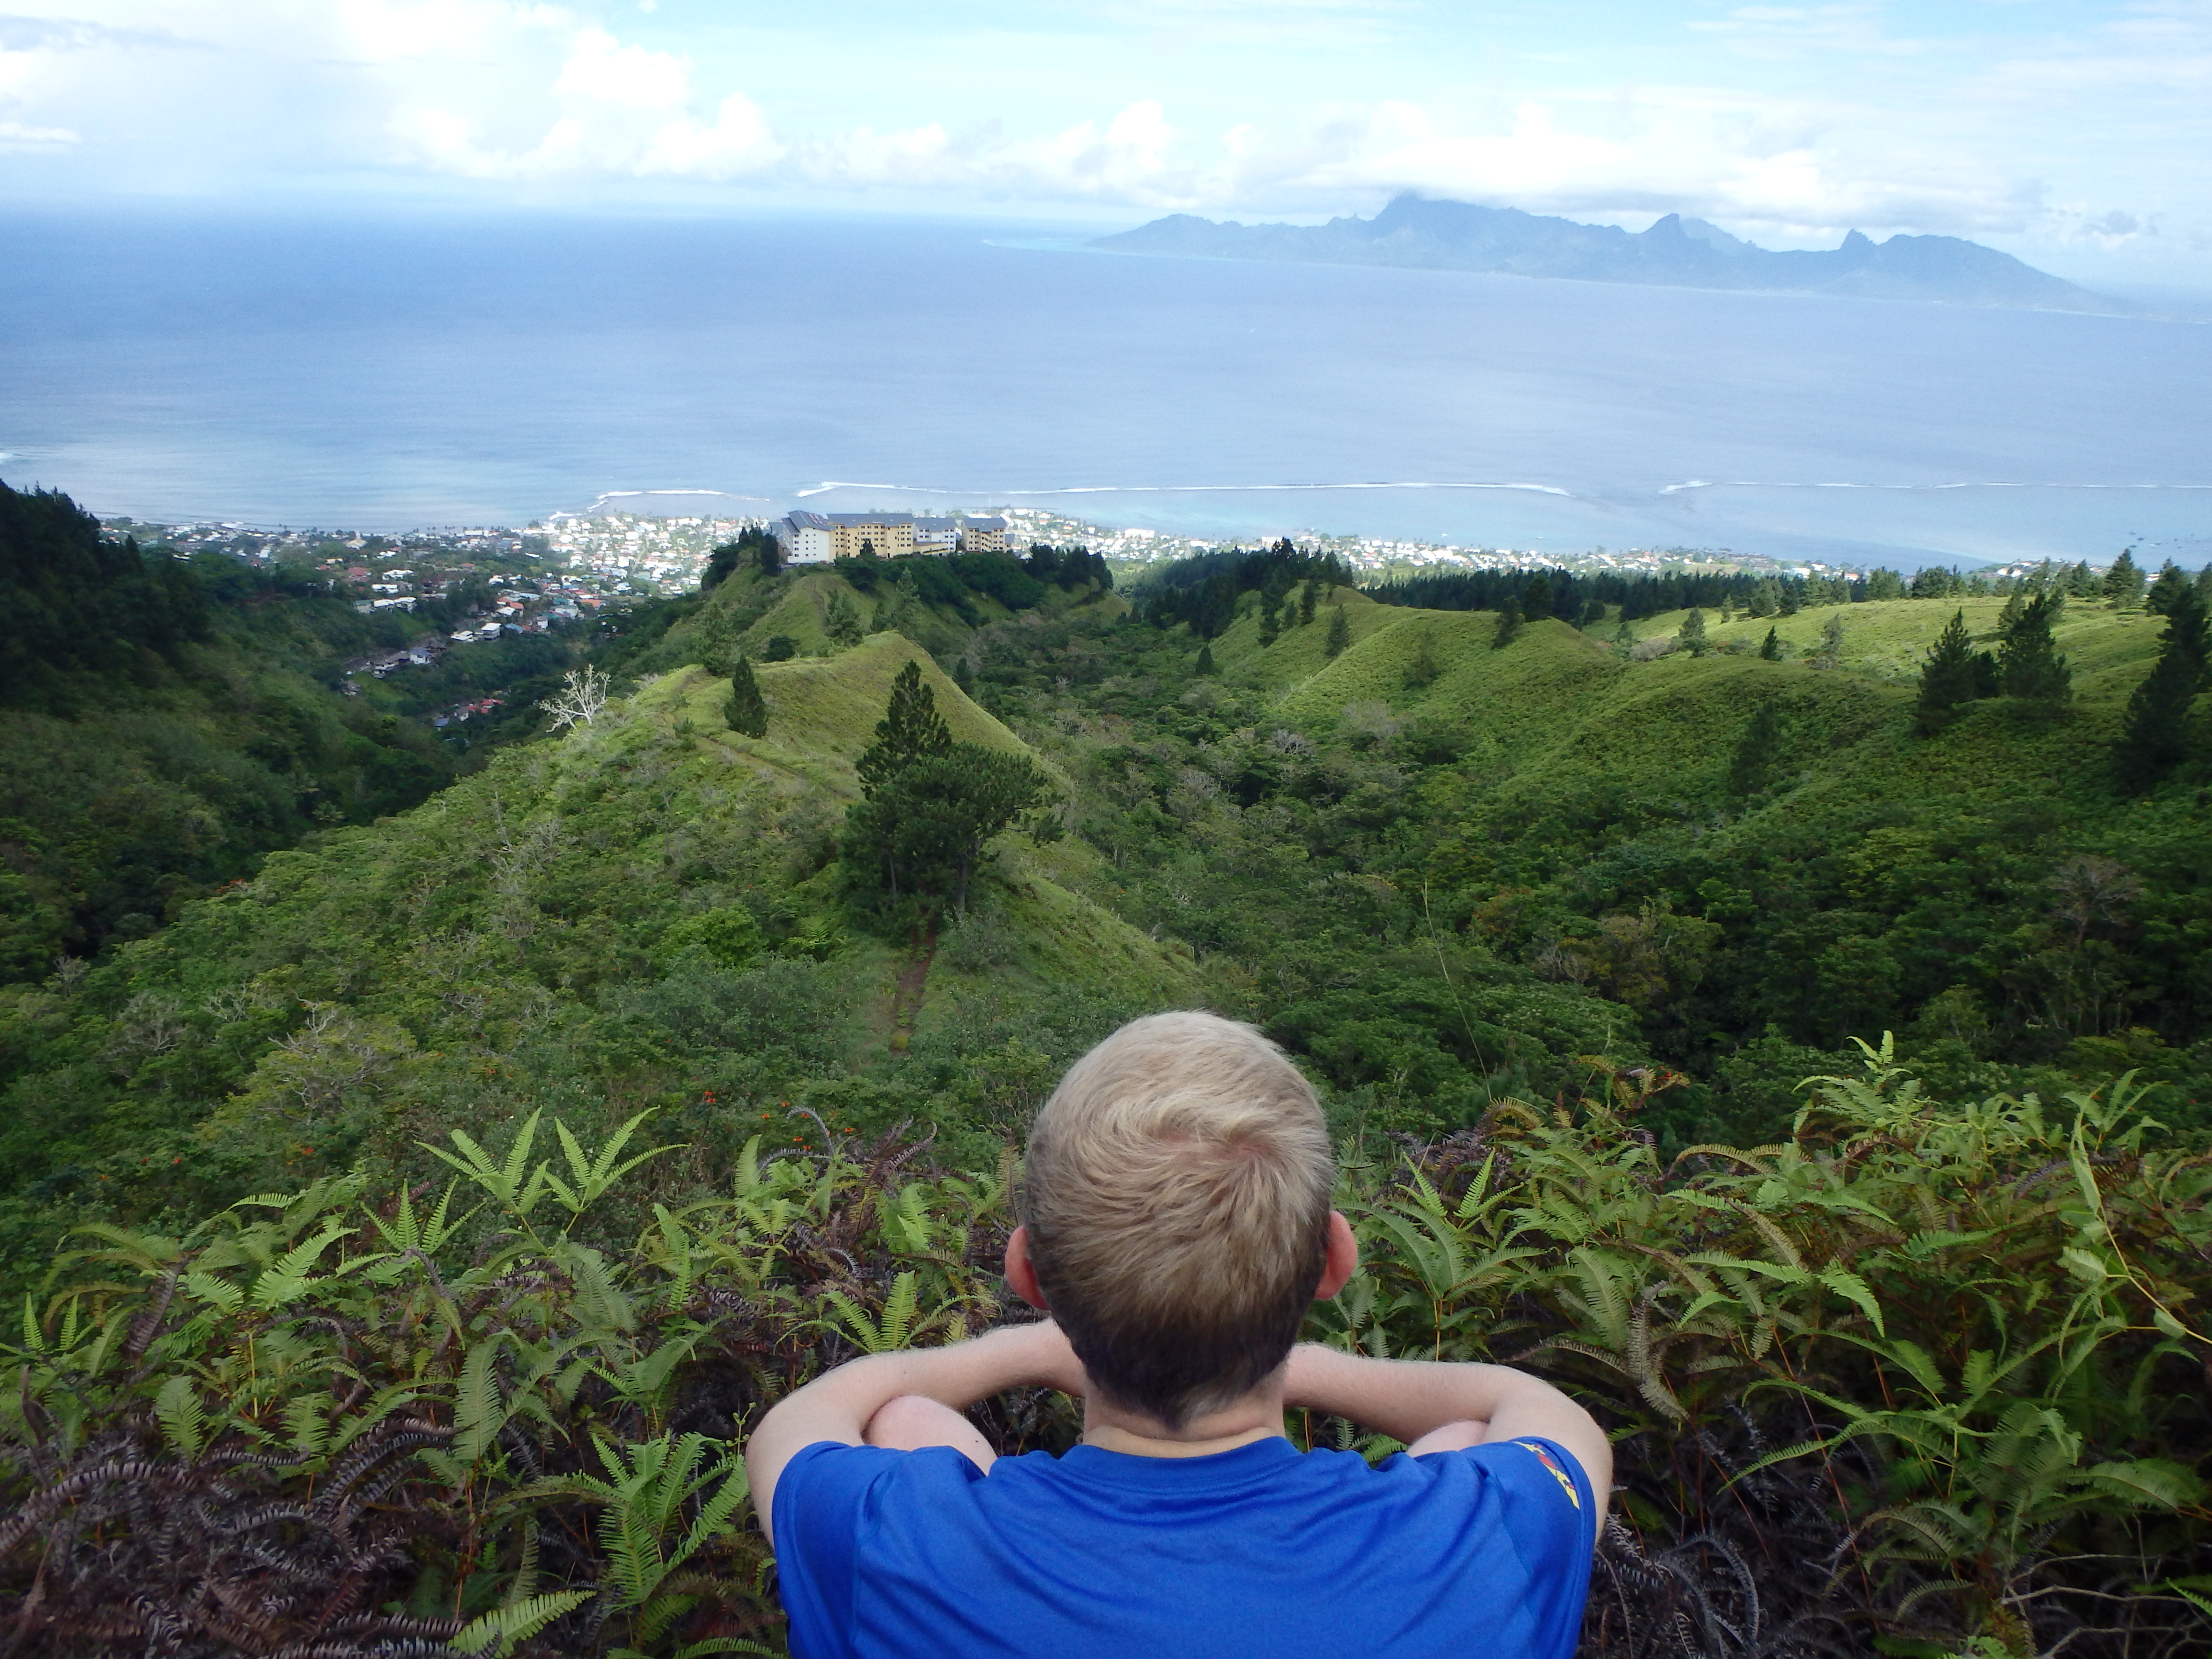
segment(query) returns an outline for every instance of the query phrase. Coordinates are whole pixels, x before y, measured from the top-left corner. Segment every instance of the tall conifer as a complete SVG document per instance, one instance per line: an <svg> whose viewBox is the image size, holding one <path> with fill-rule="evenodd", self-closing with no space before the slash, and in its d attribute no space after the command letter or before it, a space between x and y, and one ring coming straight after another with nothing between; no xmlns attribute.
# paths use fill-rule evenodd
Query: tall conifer
<svg viewBox="0 0 2212 1659"><path fill-rule="evenodd" d="M1934 646L1929 648L1922 671L1916 714L1917 727L1923 734L1933 734L1952 722L1956 707L1977 696L1976 666L1971 641L1960 609L1946 626Z"/></svg>
<svg viewBox="0 0 2212 1659"><path fill-rule="evenodd" d="M1501 649L1510 644L1518 635L1522 625L1522 617L1516 599L1509 594L1501 605L1498 613L1498 619L1492 641L1492 649Z"/></svg>
<svg viewBox="0 0 2212 1659"><path fill-rule="evenodd" d="M872 796L898 774L923 757L946 753L953 742L948 727L936 707L933 690L922 678L919 662L910 659L896 677L884 717L875 728L874 741L855 763L865 793Z"/></svg>
<svg viewBox="0 0 2212 1659"><path fill-rule="evenodd" d="M1780 660L1782 653L1778 631L1771 627L1762 643L1759 654L1762 659L1771 661Z"/></svg>
<svg viewBox="0 0 2212 1659"><path fill-rule="evenodd" d="M1838 616L1829 617L1824 625L1821 644L1816 659L1829 667L1839 665L1844 641L1844 629L1842 618Z"/></svg>
<svg viewBox="0 0 2212 1659"><path fill-rule="evenodd" d="M732 678L732 691L725 708L726 721L733 731L756 738L767 735L768 711L748 656L739 653Z"/></svg>
<svg viewBox="0 0 2212 1659"><path fill-rule="evenodd" d="M2151 672L2131 696L2114 757L2118 781L2129 793L2145 792L2185 757L2187 717L2195 696L2212 683L2212 631L2204 606L2192 590L2186 589L2169 614L2159 657Z"/></svg>
<svg viewBox="0 0 2212 1659"><path fill-rule="evenodd" d="M2144 581L2142 572L2132 559L2132 549L2124 549L2106 574L2100 585L2103 596L2119 608L2130 608L2142 597Z"/></svg>
<svg viewBox="0 0 2212 1659"><path fill-rule="evenodd" d="M1335 606L1324 645L1325 656L1332 659L1341 653L1352 642L1348 621L1343 605Z"/></svg>
<svg viewBox="0 0 2212 1659"><path fill-rule="evenodd" d="M1677 634L1677 645L1694 656L1703 656L1708 646L1706 623L1702 610L1693 607L1688 611Z"/></svg>
<svg viewBox="0 0 2212 1659"><path fill-rule="evenodd" d="M2000 688L2006 696L2053 707L2070 697L2070 672L2065 659L2057 653L2051 628L2057 609L2051 594L2037 593L2002 641L1997 660Z"/></svg>
<svg viewBox="0 0 2212 1659"><path fill-rule="evenodd" d="M2188 577L2169 559L2164 562L2145 599L2145 610L2154 615L2169 615L2179 599L2191 588Z"/></svg>

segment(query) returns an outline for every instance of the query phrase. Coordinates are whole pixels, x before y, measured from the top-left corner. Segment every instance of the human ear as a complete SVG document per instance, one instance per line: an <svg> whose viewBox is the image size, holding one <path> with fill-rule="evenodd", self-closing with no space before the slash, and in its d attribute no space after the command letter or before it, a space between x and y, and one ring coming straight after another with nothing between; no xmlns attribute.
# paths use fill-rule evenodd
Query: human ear
<svg viewBox="0 0 2212 1659"><path fill-rule="evenodd" d="M1332 1211L1328 1218L1323 1270L1313 1296L1315 1300L1327 1300L1337 1295L1357 1271L1359 1261L1359 1246L1347 1220L1340 1212Z"/></svg>
<svg viewBox="0 0 2212 1659"><path fill-rule="evenodd" d="M1005 1260L1005 1275L1009 1284L1023 1300L1038 1310L1048 1311L1046 1298L1030 1257L1026 1226L1020 1226L1014 1231L1007 1243Z"/></svg>

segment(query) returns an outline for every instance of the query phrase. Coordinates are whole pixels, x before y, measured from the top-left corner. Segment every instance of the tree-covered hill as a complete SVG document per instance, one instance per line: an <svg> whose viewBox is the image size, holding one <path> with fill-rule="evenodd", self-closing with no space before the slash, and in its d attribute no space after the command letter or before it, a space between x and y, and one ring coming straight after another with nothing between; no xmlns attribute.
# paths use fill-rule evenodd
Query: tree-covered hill
<svg viewBox="0 0 2212 1659"><path fill-rule="evenodd" d="M143 938L193 899L252 872L262 854L328 826L365 823L421 802L469 763L413 716L472 683L465 670L418 670L414 684L361 678L358 696L341 695L343 663L408 637L397 616L362 617L318 580L207 553L186 561L103 535L96 520L56 492L18 493L0 483L0 981L46 976L61 957L87 961L109 942ZM566 653L544 642L483 647L474 667L517 679Z"/></svg>

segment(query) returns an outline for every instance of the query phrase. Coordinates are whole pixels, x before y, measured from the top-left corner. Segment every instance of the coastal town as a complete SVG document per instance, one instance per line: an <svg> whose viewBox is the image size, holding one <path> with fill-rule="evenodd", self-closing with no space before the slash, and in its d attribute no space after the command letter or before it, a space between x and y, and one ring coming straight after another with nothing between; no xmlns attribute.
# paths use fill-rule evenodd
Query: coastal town
<svg viewBox="0 0 2212 1659"><path fill-rule="evenodd" d="M1274 539L1178 534L1152 527L1107 526L1036 507L1007 507L990 514L792 511L778 518L722 514L666 515L616 510L555 514L522 527L457 526L391 534L252 526L237 522L161 523L111 517L107 529L184 556L211 550L325 582L364 612L415 612L423 601L466 592L468 615L346 665L349 679L377 678L436 664L449 649L615 617L638 603L692 591L713 551L750 529L767 528L788 565L826 564L872 550L878 557L1024 550L1035 544L1087 547L1125 578L1154 564ZM1712 548L1593 549L1574 552L1291 531L1294 542L1335 555L1362 577L1383 580L1439 570L1546 567L1582 572L1740 571L1832 577L1865 574L1852 568ZM459 705L442 717L457 722L491 711ZM1983 570L1990 577L2026 574L2025 562Z"/></svg>

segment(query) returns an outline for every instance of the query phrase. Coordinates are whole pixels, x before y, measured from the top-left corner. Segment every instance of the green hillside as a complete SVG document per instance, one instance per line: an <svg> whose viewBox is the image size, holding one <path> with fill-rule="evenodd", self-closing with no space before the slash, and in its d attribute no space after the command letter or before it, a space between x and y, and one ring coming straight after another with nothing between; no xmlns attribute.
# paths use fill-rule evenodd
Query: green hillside
<svg viewBox="0 0 2212 1659"><path fill-rule="evenodd" d="M2186 1652L2204 1560L2202 1382L2212 1036L2212 699L2186 713L2184 750L2146 789L2118 787L2113 744L2168 630L2131 604L2070 600L2057 631L2072 696L1978 696L1923 735L1918 666L1955 610L1988 644L2006 599L1839 600L1709 628L1705 650L1657 653L1684 613L1501 616L1383 603L1288 544L1207 558L1124 597L1061 555L728 573L705 593L639 611L592 657L617 693L586 725L506 747L411 810L337 825L73 969L0 989L0 1263L28 1310L0 1412L0 1487L31 1524L0 1536L0 1579L52 1653L127 1653L252 1606L269 1639L392 1659L471 1627L523 1655L698 1652L781 1638L765 1555L721 1445L789 1386L865 1347L941 1340L1000 1319L1010 1160L1033 1109L1073 1055L1133 1013L1200 1005L1260 1023L1314 1078L1346 1158L1344 1194L1368 1264L1309 1334L1360 1350L1527 1364L1586 1400L1617 1440L1623 1531L1603 1544L1588 1650L1790 1650L1784 1630L1833 1632L1843 1652ZM971 777L1031 757L1052 798L989 842L961 912L940 887L892 897L843 834L898 697L924 690ZM1067 1406L1032 1390L978 1408L1004 1450L1068 1443ZM725 718L742 651L768 715L757 738ZM1394 1444L1318 1418L1299 1437L1387 1454ZM696 1567L661 1599L651 1564Z"/></svg>
<svg viewBox="0 0 2212 1659"><path fill-rule="evenodd" d="M745 739L723 723L726 682L694 666L659 677L561 739L505 752L418 810L270 858L258 878L204 902L72 983L16 993L7 1012L14 1085L3 1110L15 1249L38 1253L64 1216L195 1202L344 1169L359 1159L429 1173L410 1141L434 1121L488 1133L511 1117L552 1103L581 1128L654 1104L693 1127L707 1167L728 1156L768 1107L803 1100L842 1130L924 1120L988 1137L966 1107L999 1085L970 1051L995 1048L1033 1086L1044 1060L1135 1009L1189 1000L1195 993L1188 953L1157 943L1069 890L1091 876L1097 855L1077 845L1006 846L969 918L948 927L920 995L898 1016L912 1035L892 1078L870 1072L890 1054L893 998L917 948L850 927L833 857L837 822L859 791L853 770L902 665L918 659L957 738L1016 750L1021 743L898 635L883 633L836 657L764 665L769 735ZM734 945L706 923L741 915Z"/></svg>
<svg viewBox="0 0 2212 1659"><path fill-rule="evenodd" d="M527 730L532 678L557 668L568 647L545 640L471 647L467 661L380 682L365 674L343 696L344 661L407 640L395 616L362 617L315 580L210 554L188 561L103 538L97 523L62 496L0 487L0 982L44 978L63 959L85 963L106 945L147 936L194 899L252 872L263 854L334 825L362 824L419 803L474 762L414 717L463 696L510 686Z"/></svg>

